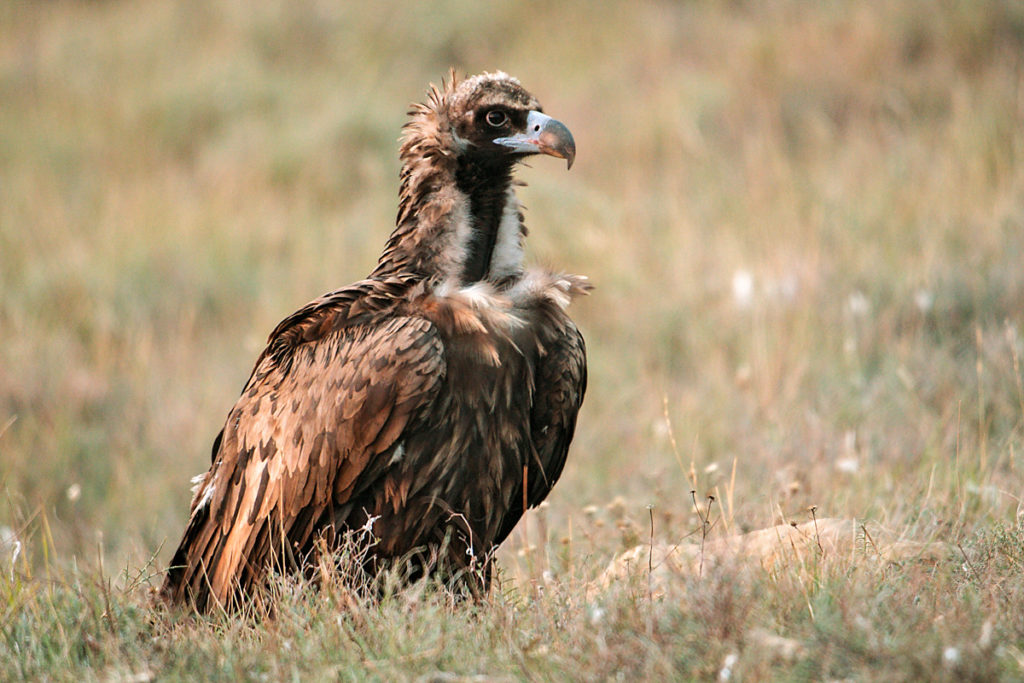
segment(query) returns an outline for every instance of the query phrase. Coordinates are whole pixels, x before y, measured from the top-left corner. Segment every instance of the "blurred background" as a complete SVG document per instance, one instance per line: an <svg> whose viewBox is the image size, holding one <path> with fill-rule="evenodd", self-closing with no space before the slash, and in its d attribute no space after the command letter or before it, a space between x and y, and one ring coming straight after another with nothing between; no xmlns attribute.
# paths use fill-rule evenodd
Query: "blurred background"
<svg viewBox="0 0 1024 683"><path fill-rule="evenodd" d="M1020 502L1024 403L1019 362L1024 306L1024 5L1011 0L815 2L378 2L15 2L0 5L0 528L32 561L92 562L99 544L111 564L166 562L186 523L190 477L207 469L211 444L274 324L308 300L368 274L393 224L398 182L397 140L407 107L453 66L462 74L501 69L517 76L576 137L579 158L571 172L545 158L522 170L531 260L590 276L598 288L573 311L589 343L591 382L567 469L540 516L502 551L512 566L530 543L586 538L584 573L648 534L650 505L659 540L681 539L698 524L691 500L713 494L728 528L742 530L809 515L867 517L915 537L933 537L1016 516Z"/></svg>

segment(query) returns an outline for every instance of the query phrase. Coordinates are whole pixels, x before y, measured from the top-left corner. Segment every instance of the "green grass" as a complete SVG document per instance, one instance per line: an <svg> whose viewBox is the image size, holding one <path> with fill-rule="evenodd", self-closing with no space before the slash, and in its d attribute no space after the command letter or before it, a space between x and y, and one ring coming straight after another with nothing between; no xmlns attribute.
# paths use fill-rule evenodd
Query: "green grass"
<svg viewBox="0 0 1024 683"><path fill-rule="evenodd" d="M1024 678L1024 486L1024 11L1012 0L867 2L538 3L335 6L331 3L147 2L11 2L0 7L0 668L0 679L410 679L444 673L502 679L710 679L729 666L734 680ZM391 227L397 195L397 139L405 110L454 64L462 73L501 68L519 77L574 134L580 152L572 173L542 159L522 171L532 259L591 276L598 289L573 312L588 340L591 382L569 463L546 508L531 514L500 552L502 585L485 601L453 608L443 591L422 587L370 602L331 580L320 590L285 584L275 619L187 618L152 606L149 594L185 524L190 477L206 468L210 444L271 328L306 300L368 273ZM830 558L816 566L720 567L699 577L680 575L652 598L643 575L601 589L595 581L616 552L652 541L691 541L701 525L689 491L716 495L711 536L822 516L867 519L900 539L948 542L957 550L949 560L883 566L864 557Z"/></svg>

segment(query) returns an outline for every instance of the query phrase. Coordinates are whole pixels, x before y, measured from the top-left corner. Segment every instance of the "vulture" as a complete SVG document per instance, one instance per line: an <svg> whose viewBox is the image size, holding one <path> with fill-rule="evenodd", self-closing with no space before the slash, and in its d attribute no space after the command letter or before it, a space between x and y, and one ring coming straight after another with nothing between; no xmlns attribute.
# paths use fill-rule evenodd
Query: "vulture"
<svg viewBox="0 0 1024 683"><path fill-rule="evenodd" d="M587 278L523 265L525 227L512 173L519 162L534 155L550 155L573 163L576 145L567 126L544 113L537 99L506 73L487 73L459 80L453 71L440 87L430 86L425 103L412 105L400 142L400 191L396 225L368 278L319 297L286 318L275 328L213 446L211 468L197 479L187 525L159 593L170 603L189 605L199 611L237 608L272 572L309 572L314 560L363 538L361 572L397 568L406 581L432 576L465 594L484 595L490 583L492 555L527 509L541 503L561 475L586 387L585 340L565 311L573 298L590 290Z"/></svg>

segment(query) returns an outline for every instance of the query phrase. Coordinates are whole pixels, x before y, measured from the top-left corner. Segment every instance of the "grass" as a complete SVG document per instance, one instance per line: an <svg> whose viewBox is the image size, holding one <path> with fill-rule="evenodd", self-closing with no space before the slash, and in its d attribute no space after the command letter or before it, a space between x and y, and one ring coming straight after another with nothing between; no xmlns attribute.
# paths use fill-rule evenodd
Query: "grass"
<svg viewBox="0 0 1024 683"><path fill-rule="evenodd" d="M480 675L496 679L1018 679L1024 676L1023 614L1024 290L1024 12L1010 0L822 2L473 5L453 0L427 8L392 2L359 9L320 3L146 3L7 2L0 12L0 679L453 679ZM591 383L568 466L547 507L530 514L500 553L501 585L485 602L453 608L443 591L423 586L369 602L332 579L319 591L285 583L275 619L187 618L152 607L149 593L184 526L190 485L270 328L317 294L366 275L390 230L397 187L396 140L406 106L451 65L468 72L500 68L518 76L575 135L580 153L571 174L541 159L525 171L531 258L591 276L598 288L574 313L589 342ZM637 545L699 540L709 494L709 538L817 516L866 519L899 539L949 542L956 552L941 562L872 563L869 552L804 565L716 566L698 576L680 574L653 596L641 567L632 581L594 583L616 553Z"/></svg>

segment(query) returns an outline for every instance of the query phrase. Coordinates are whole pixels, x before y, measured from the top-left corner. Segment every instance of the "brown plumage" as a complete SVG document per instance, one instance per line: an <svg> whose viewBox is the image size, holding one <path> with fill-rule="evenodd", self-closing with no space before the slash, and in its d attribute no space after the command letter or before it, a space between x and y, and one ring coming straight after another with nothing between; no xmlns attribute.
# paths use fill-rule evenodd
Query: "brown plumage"
<svg viewBox="0 0 1024 683"><path fill-rule="evenodd" d="M586 278L523 267L522 244L526 232L513 190L512 169L525 156L541 153L573 161L576 147L566 126L542 114L538 102L513 78L499 72L459 81L453 76L412 111L401 143L401 186L397 225L369 278L313 300L277 326L214 445L210 470L198 479L188 524L161 591L169 601L190 603L198 610L234 605L260 583L270 567L296 569L310 558L315 547L337 547L350 529L370 528L375 541L365 549L369 569L398 564L413 578L434 573L476 591L487 588L491 553L511 531L525 510L543 501L561 473L586 385L585 342L564 311L572 298L589 290Z"/></svg>

